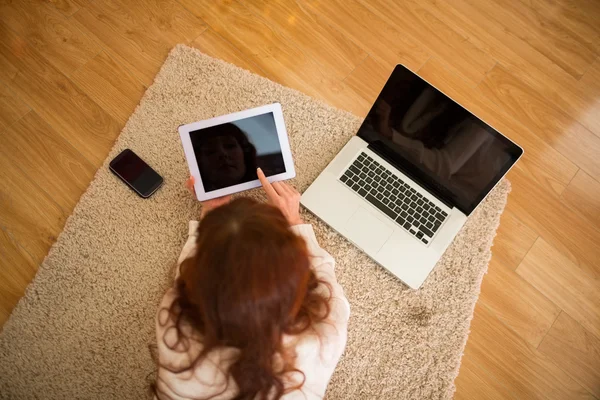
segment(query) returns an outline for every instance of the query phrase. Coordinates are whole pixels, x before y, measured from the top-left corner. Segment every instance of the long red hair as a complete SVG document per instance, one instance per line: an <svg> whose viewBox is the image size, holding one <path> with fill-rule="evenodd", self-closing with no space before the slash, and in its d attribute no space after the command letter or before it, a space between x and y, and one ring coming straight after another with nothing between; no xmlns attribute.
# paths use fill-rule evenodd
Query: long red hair
<svg viewBox="0 0 600 400"><path fill-rule="evenodd" d="M287 388L283 378L288 373L303 373L294 367L295 352L283 347L283 335L297 335L306 331L329 316L329 299L318 287L322 284L332 291L327 283L318 280L310 265L310 258L305 241L292 232L284 215L275 207L246 198L241 198L208 213L198 226L197 254L182 263L180 276L175 283L177 295L169 310L180 339L186 337L184 324L189 324L201 339L202 351L187 367L174 372L184 372L193 368L211 351L221 347L232 347L239 350L239 356L230 366L227 372L238 386L236 400L279 399L286 393L301 388L303 379Z"/></svg>

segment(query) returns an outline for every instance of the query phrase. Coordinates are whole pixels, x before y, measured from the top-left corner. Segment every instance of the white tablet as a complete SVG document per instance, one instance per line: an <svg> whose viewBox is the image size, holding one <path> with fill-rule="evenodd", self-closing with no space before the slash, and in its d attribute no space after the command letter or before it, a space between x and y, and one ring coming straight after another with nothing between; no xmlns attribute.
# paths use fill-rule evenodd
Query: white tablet
<svg viewBox="0 0 600 400"><path fill-rule="evenodd" d="M255 170L261 168L271 183L296 177L287 134L280 103L275 103L259 107L180 126L179 131L191 175L195 178L195 190L198 200L203 201L261 186Z"/></svg>

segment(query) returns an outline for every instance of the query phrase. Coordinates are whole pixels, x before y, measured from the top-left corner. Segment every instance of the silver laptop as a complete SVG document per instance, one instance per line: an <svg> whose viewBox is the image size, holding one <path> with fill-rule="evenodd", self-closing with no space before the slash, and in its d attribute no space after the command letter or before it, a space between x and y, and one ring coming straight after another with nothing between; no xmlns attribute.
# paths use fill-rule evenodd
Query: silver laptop
<svg viewBox="0 0 600 400"><path fill-rule="evenodd" d="M357 133L302 195L301 204L361 249L379 264L415 290L420 287L470 215L522 155L524 150L404 66L397 65Z"/></svg>

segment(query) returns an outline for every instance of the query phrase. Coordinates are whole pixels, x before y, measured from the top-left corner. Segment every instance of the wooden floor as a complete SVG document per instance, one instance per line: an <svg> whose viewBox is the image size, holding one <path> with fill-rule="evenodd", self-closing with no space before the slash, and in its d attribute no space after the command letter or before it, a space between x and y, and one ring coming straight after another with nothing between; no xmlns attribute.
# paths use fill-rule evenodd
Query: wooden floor
<svg viewBox="0 0 600 400"><path fill-rule="evenodd" d="M508 175L514 187L493 249L494 255L481 292L457 383L457 399L581 399L600 398L600 2L596 0L155 0L140 1L93 0L3 0L0 9L0 325L8 317L86 187L173 45L184 42L205 52L364 117L395 63L405 64L524 147L526 155Z"/></svg>

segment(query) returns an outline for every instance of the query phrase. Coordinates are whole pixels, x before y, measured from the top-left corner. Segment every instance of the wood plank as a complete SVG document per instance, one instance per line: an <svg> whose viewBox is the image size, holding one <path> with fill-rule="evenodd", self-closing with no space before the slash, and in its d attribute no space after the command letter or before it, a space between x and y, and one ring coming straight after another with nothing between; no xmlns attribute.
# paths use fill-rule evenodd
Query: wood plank
<svg viewBox="0 0 600 400"><path fill-rule="evenodd" d="M18 70L10 61L10 60L5 57L0 53L0 81L8 83L16 76Z"/></svg>
<svg viewBox="0 0 600 400"><path fill-rule="evenodd" d="M537 347L549 330L561 311L557 306L512 270L503 265L497 258L493 257L488 268L488 272L483 281L480 297L478 302L488 308L501 322L512 330L521 338L533 347Z"/></svg>
<svg viewBox="0 0 600 400"><path fill-rule="evenodd" d="M13 92L7 87L0 83L0 132L7 128L26 114L30 109L19 97L15 96Z"/></svg>
<svg viewBox="0 0 600 400"><path fill-rule="evenodd" d="M364 6L354 1L334 0L324 1L300 0L299 4L317 14L351 40L360 46L385 67L391 69L399 63L416 72L426 61L431 56L418 41L410 34L406 34L398 30L395 24L388 24Z"/></svg>
<svg viewBox="0 0 600 400"><path fill-rule="evenodd" d="M32 182L47 193L62 209L65 215L69 215L96 172L96 167L87 160L53 129L34 112L30 112L9 129L0 134L1 141L0 154L6 161L18 166L28 178Z"/></svg>
<svg viewBox="0 0 600 400"><path fill-rule="evenodd" d="M561 197L562 202L579 213L587 219L596 227L600 229L600 183L584 172L580 170L576 175L563 193Z"/></svg>
<svg viewBox="0 0 600 400"><path fill-rule="evenodd" d="M493 391L487 387L486 381L477 375L478 372L471 363L469 358L462 357L460 371L455 383L457 389L452 398L454 400L471 400L475 399L482 400L504 400L507 398L497 391Z"/></svg>
<svg viewBox="0 0 600 400"><path fill-rule="evenodd" d="M545 98L540 95L512 75L501 66L496 66L487 75L480 85L483 93L489 97L532 131L592 176L600 176L600 160L597 155L600 154L600 137L596 136L572 118L566 115L560 110L547 102Z"/></svg>
<svg viewBox="0 0 600 400"><path fill-rule="evenodd" d="M89 0L47 0L47 3L51 4L55 9L59 11L64 15L68 17L72 15L76 12L83 6L87 4Z"/></svg>
<svg viewBox="0 0 600 400"><path fill-rule="evenodd" d="M381 18L391 24L402 28L403 34L412 34L431 53L444 61L468 80L472 86L476 86L490 69L496 64L496 60L472 44L464 37L451 28L445 23L423 8L416 6L410 2L405 3L391 2L384 0L358 0Z"/></svg>
<svg viewBox="0 0 600 400"><path fill-rule="evenodd" d="M148 32L140 22L129 14L126 5L121 6L111 3L107 5L103 2L94 2L86 7L79 10L72 18L76 26L90 36L94 37L104 48L108 48L113 52L109 55L115 54L119 56L115 59L126 68L134 73L145 86L150 86L155 76L170 50L170 46L163 42L160 37L151 28Z"/></svg>
<svg viewBox="0 0 600 400"><path fill-rule="evenodd" d="M600 339L589 332L566 313L562 312L538 348L539 352L545 355L557 365L567 370L570 375L595 396L600 397Z"/></svg>
<svg viewBox="0 0 600 400"><path fill-rule="evenodd" d="M209 27L191 43L191 46L198 49L209 56L220 59L259 75L266 77L269 77L264 71L251 61L239 50L228 41Z"/></svg>
<svg viewBox="0 0 600 400"><path fill-rule="evenodd" d="M500 225L492 248L493 260L497 260L503 267L514 271L536 241L538 234L518 219L512 212L505 210L501 216ZM512 201L510 195L508 202Z"/></svg>
<svg viewBox="0 0 600 400"><path fill-rule="evenodd" d="M537 232L543 239L554 247L575 265L579 265L584 271L592 277L600 278L600 247L596 244L600 243L600 232L588 220L572 210L560 201L559 197L535 181L533 176L518 163L508 175L513 187L507 209L514 213L522 222Z"/></svg>
<svg viewBox="0 0 600 400"><path fill-rule="evenodd" d="M317 15L305 7L301 7L293 0L280 0L275 2L266 0L255 0L244 3L249 9L264 20L272 27L285 35L306 54L332 73L333 77L342 80L356 68L366 57L367 53L337 30L326 23Z"/></svg>
<svg viewBox="0 0 600 400"><path fill-rule="evenodd" d="M38 266L27 252L4 230L0 228L0 329L11 314L12 310L24 293L27 286L35 275Z"/></svg>
<svg viewBox="0 0 600 400"><path fill-rule="evenodd" d="M564 29L562 25L546 18L518 1L508 0L496 0L492 2L482 2L475 0L466 0L473 6L483 11L488 19L496 20L504 25L507 30L528 43L578 80L598 56L594 51L571 35L569 31Z"/></svg>
<svg viewBox="0 0 600 400"><path fill-rule="evenodd" d="M545 4L542 2L540 6L546 5L558 10L565 19L571 19L575 21L581 21L581 23L585 24L596 30L596 32L600 33L600 26L598 26L597 22L600 18L600 3L595 0L545 0Z"/></svg>
<svg viewBox="0 0 600 400"><path fill-rule="evenodd" d="M532 134L521 124L497 106L478 89L472 89L460 76L448 69L445 63L433 56L419 71L419 75L434 85L480 118L511 139L525 149L525 153L518 165L527 170L542 187L551 189L559 195L572 179L578 169L571 161L548 145L545 141Z"/></svg>
<svg viewBox="0 0 600 400"><path fill-rule="evenodd" d="M472 399L488 398L495 399L594 399L591 394L561 369L499 321L488 308L478 304L475 310L475 315L471 325L471 332L461 364L461 371L456 381L458 394L466 390ZM477 381L478 385L474 387L465 387L470 382ZM465 383L464 377L471 377Z"/></svg>
<svg viewBox="0 0 600 400"><path fill-rule="evenodd" d="M513 75L521 80L565 113L581 122L585 127L600 136L600 103L596 98L597 91L593 92L579 86L577 80L561 68L545 55L541 53L524 40L508 31L502 23L492 19L465 0L454 0L450 2L441 2L434 0L428 0L418 3L464 36L476 46L494 58Z"/></svg>
<svg viewBox="0 0 600 400"><path fill-rule="evenodd" d="M597 98L600 91L600 57L585 73L580 80L578 85L583 89L586 89ZM600 102L600 100L596 101Z"/></svg>
<svg viewBox="0 0 600 400"><path fill-rule="evenodd" d="M66 216L62 209L41 189L30 181L29 177L23 173L16 164L10 161L5 157L0 157L0 229L16 240L31 257L36 264L41 263L51 246L62 229Z"/></svg>
<svg viewBox="0 0 600 400"><path fill-rule="evenodd" d="M387 81L393 70L393 68L387 67L376 61L372 56L368 56L360 65L345 78L344 82L353 90L369 103L373 104ZM366 112L365 115L360 116L366 116Z"/></svg>
<svg viewBox="0 0 600 400"><path fill-rule="evenodd" d="M205 23L183 7L181 4L174 0L147 0L139 2L129 2L126 7L133 12L136 18L142 19L148 25L156 28L167 44L172 47L180 43L189 43L199 36L207 27Z"/></svg>
<svg viewBox="0 0 600 400"><path fill-rule="evenodd" d="M73 17L76 26L102 43L102 46L111 50L108 54L130 71L134 72L140 81L146 86L150 86L169 52L174 45L173 38L180 38L176 41L187 42L187 38L204 30L206 25L196 26L188 20L184 26L186 35L182 35L180 31L161 32L160 28L150 22L153 14L148 8L148 2L145 6L139 5L141 11L137 12L130 5L111 0L99 0L91 3L77 12ZM177 26L178 13L171 12L172 18L165 19L163 26ZM113 57L114 53L118 57Z"/></svg>
<svg viewBox="0 0 600 400"><path fill-rule="evenodd" d="M42 55L55 67L64 74L68 75L94 57L100 50L96 43L68 22L67 18L46 2L30 1L4 2L0 6L0 19L26 41Z"/></svg>
<svg viewBox="0 0 600 400"><path fill-rule="evenodd" d="M21 38L8 29L4 24L0 23L0 34L5 40L0 41L0 53L18 67L19 71L9 85L10 89L21 98L95 166L101 165L119 132L119 125L70 80L55 68Z"/></svg>
<svg viewBox="0 0 600 400"><path fill-rule="evenodd" d="M539 238L517 269L517 273L593 334L600 338L600 290L600 278L590 275L582 265L574 263L568 258L542 238Z"/></svg>
<svg viewBox="0 0 600 400"><path fill-rule="evenodd" d="M278 32L271 28L244 6L235 0L222 0L218 1L204 0L182 0L182 4L232 44L261 69L266 72L271 79L316 97L332 105L349 111L359 115L369 106L362 98L351 90L341 81L335 78L329 70L321 66Z"/></svg>
<svg viewBox="0 0 600 400"><path fill-rule="evenodd" d="M140 100L145 90L145 86L138 81L135 76L114 60L106 53L106 52L102 52L72 75L71 80L94 101L99 105L122 126L124 126Z"/></svg>
<svg viewBox="0 0 600 400"><path fill-rule="evenodd" d="M575 87L589 99L588 103L580 106L578 119L585 125L589 127L596 135L600 137L600 58L598 58L594 64L590 67L577 84Z"/></svg>
<svg viewBox="0 0 600 400"><path fill-rule="evenodd" d="M497 60L506 67L514 67L510 72L515 73L522 69L523 74L522 79L528 75L535 76L540 75L555 82L563 83L568 82L573 83L577 80L561 68L545 55L537 50L524 40L508 31L502 23L488 16L485 12L474 6L467 0L454 0L450 2L440 2L436 0L425 0L418 3L446 23L454 30L458 32L476 46Z"/></svg>
<svg viewBox="0 0 600 400"><path fill-rule="evenodd" d="M596 55L600 54L600 30L598 22L600 19L600 8L597 1L588 2L582 1L573 2L569 0L519 0L530 9L532 13L538 14L542 16L547 20L561 25L562 29L568 32L570 36L580 42L584 43L586 47L592 50ZM550 26L545 29L552 29Z"/></svg>

